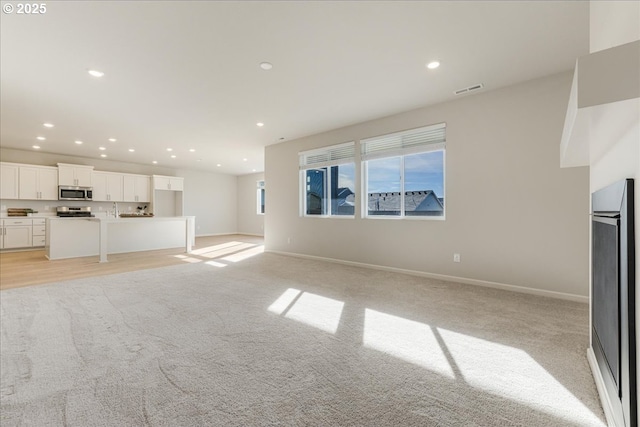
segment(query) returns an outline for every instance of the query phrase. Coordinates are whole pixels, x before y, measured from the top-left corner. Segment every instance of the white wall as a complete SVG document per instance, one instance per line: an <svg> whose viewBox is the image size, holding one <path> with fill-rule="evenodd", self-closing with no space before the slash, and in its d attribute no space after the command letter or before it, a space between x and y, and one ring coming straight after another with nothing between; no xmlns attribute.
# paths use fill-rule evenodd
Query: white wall
<svg viewBox="0 0 640 427"><path fill-rule="evenodd" d="M640 116L635 123L630 123L626 129L617 129L613 130L618 139L616 144L603 146L602 140L591 138L590 153L590 192L593 192L621 179L630 178L635 178L635 231L636 253L636 307L640 307L640 169ZM634 1L590 1L590 51L594 52L635 41L640 39L640 2ZM640 326L640 309L636 309L636 324ZM636 341L640 344L640 328L636 328ZM629 102L635 102L640 112L640 99L636 99ZM638 383L640 383L640 370L636 369Z"/></svg>
<svg viewBox="0 0 640 427"><path fill-rule="evenodd" d="M235 176L222 174L196 171L179 170L163 167L85 158L39 152L0 148L0 161L31 164L47 166L54 166L58 163L67 163L85 165L92 165L98 170L153 175L184 176L184 215L196 216L196 235L208 235L234 233L237 228L237 205L236 200L237 180ZM55 201L1 200L0 205L8 207L25 207L45 212L45 206L49 207L48 212L55 212L55 207L63 203ZM111 208L112 203L90 202L92 209L96 211L100 208L106 210ZM119 203L119 208L124 211L129 207L135 208L138 204ZM78 206L88 204L81 202L69 202L65 201L63 205Z"/></svg>
<svg viewBox="0 0 640 427"><path fill-rule="evenodd" d="M246 175L238 176L238 205L237 209L238 213L238 232L244 234L257 235L264 236L264 215L257 214L257 181L264 180L264 173L255 173ZM265 189L265 201L268 196L268 189Z"/></svg>
<svg viewBox="0 0 640 427"><path fill-rule="evenodd" d="M265 217L266 249L372 264L559 292L586 297L588 293L588 168L559 169L558 152L572 76L568 72L503 89L467 96L454 101L267 147L265 177L269 187L268 213ZM446 185L446 220L321 219L299 217L299 151L431 124L447 122ZM462 263L452 263L454 251L461 254Z"/></svg>
<svg viewBox="0 0 640 427"><path fill-rule="evenodd" d="M621 1L606 0L602 1L590 1L590 51L591 53L628 43L640 39L640 2L636 1Z"/></svg>
<svg viewBox="0 0 640 427"><path fill-rule="evenodd" d="M184 177L184 201L185 215L196 215L196 236L227 234L235 233L237 229L237 177L232 175L186 170L178 170L176 175Z"/></svg>

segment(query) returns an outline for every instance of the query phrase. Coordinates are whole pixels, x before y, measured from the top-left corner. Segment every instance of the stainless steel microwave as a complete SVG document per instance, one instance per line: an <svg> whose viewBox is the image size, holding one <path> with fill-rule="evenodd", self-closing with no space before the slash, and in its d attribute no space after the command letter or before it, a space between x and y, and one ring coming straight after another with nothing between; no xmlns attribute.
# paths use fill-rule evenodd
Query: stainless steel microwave
<svg viewBox="0 0 640 427"><path fill-rule="evenodd" d="M92 187L65 186L59 186L58 197L59 200L69 200L92 201Z"/></svg>

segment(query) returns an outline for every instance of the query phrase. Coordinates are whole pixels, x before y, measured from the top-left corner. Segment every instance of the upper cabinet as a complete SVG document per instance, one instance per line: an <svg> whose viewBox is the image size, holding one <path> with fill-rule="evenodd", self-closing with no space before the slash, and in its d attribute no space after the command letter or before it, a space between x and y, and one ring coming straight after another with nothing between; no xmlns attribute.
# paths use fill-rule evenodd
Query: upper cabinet
<svg viewBox="0 0 640 427"><path fill-rule="evenodd" d="M0 163L0 199L19 199L18 187L19 165L7 163Z"/></svg>
<svg viewBox="0 0 640 427"><path fill-rule="evenodd" d="M119 202L123 201L123 174L108 172L93 172L93 186L92 201L108 201Z"/></svg>
<svg viewBox="0 0 640 427"><path fill-rule="evenodd" d="M58 200L59 186L93 187L92 200L98 202L117 202L144 203L154 207L159 200L168 203L173 207L174 202L168 202L170 196L174 200L177 208L168 210L168 216L181 215L182 195L184 188L184 177L154 175L150 176L146 175L100 171L94 171L92 166L58 163L56 167L14 163L0 162L0 198L10 200Z"/></svg>
<svg viewBox="0 0 640 427"><path fill-rule="evenodd" d="M124 190L123 194L125 202L142 202L146 203L150 202L150 177L145 175L124 174Z"/></svg>
<svg viewBox="0 0 640 427"><path fill-rule="evenodd" d="M19 166L19 199L32 200L58 200L58 169L54 167L38 166Z"/></svg>
<svg viewBox="0 0 640 427"><path fill-rule="evenodd" d="M59 185L70 186L92 187L92 182L93 166L76 165L68 164L58 163L58 177Z"/></svg>
<svg viewBox="0 0 640 427"><path fill-rule="evenodd" d="M180 177L173 177L167 176L153 175L153 188L156 190L164 190L179 191L183 191L183 186L184 178Z"/></svg>
<svg viewBox="0 0 640 427"><path fill-rule="evenodd" d="M0 163L0 198L4 199L43 200L58 200L58 169L53 167L5 163Z"/></svg>

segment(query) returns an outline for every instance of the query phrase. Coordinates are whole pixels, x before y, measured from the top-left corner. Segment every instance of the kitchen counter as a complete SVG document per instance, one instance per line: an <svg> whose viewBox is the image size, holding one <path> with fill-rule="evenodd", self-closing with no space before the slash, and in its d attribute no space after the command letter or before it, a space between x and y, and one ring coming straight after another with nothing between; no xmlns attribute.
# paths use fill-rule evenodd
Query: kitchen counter
<svg viewBox="0 0 640 427"><path fill-rule="evenodd" d="M149 217L133 218L91 217L67 218L53 217L47 218L45 253L49 260L99 255L100 262L107 262L107 254L185 247L185 252L190 252L195 240L195 217L191 216L181 217Z"/></svg>

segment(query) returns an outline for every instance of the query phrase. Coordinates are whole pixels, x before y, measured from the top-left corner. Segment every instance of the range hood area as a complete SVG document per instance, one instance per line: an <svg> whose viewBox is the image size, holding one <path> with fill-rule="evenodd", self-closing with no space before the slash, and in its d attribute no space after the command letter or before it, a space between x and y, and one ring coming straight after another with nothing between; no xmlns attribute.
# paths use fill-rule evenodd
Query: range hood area
<svg viewBox="0 0 640 427"><path fill-rule="evenodd" d="M560 146L560 167L589 166L618 141L630 132L640 135L640 40L578 57Z"/></svg>

